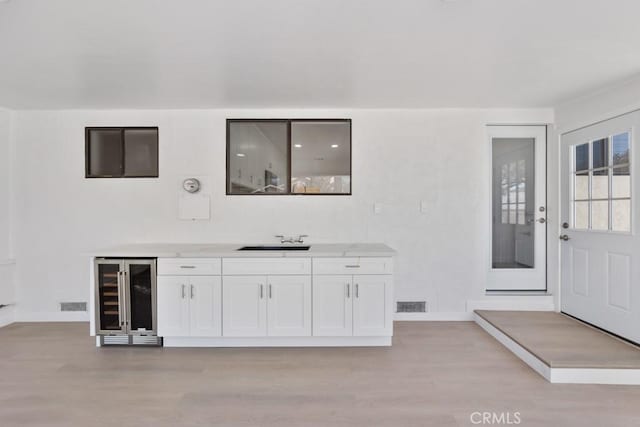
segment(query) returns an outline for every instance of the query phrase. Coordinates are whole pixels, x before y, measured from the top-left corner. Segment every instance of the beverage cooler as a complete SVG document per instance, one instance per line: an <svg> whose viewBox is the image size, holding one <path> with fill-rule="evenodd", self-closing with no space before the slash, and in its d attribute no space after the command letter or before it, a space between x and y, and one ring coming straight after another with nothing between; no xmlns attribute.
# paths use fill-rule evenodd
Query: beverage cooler
<svg viewBox="0 0 640 427"><path fill-rule="evenodd" d="M100 345L114 344L118 345L161 345L162 341L157 336L156 291L156 259L121 259L99 258L95 260L95 317L96 333L100 338Z"/></svg>

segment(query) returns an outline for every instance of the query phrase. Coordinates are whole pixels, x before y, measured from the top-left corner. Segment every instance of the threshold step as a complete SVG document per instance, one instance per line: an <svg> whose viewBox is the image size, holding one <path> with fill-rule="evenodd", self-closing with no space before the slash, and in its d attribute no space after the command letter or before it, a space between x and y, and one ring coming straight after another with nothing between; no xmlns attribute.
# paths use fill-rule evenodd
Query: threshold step
<svg viewBox="0 0 640 427"><path fill-rule="evenodd" d="M556 383L632 384L640 384L640 348L561 313L545 311L503 311L475 310L474 317L475 322L549 381Z"/></svg>

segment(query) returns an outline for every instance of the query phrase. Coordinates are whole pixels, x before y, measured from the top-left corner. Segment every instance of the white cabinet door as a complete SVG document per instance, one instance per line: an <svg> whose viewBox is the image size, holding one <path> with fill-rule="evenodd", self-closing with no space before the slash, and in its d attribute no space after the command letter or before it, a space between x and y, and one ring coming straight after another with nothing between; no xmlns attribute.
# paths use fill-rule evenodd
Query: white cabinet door
<svg viewBox="0 0 640 427"><path fill-rule="evenodd" d="M189 299L187 294L188 288L189 278L185 276L159 276L157 284L157 317L158 335L172 337L189 336Z"/></svg>
<svg viewBox="0 0 640 427"><path fill-rule="evenodd" d="M253 337L266 336L267 331L266 304L266 276L224 276L223 281L223 335L233 337Z"/></svg>
<svg viewBox="0 0 640 427"><path fill-rule="evenodd" d="M353 335L352 301L353 293L352 276L313 276L313 336L349 336Z"/></svg>
<svg viewBox="0 0 640 427"><path fill-rule="evenodd" d="M353 326L354 336L392 336L392 303L393 293L392 286L393 284L391 275L367 276L353 275L354 292L353 313Z"/></svg>
<svg viewBox="0 0 640 427"><path fill-rule="evenodd" d="M190 308L190 336L221 336L222 332L222 325L221 278L218 276L194 276L189 278L190 282L189 286Z"/></svg>
<svg viewBox="0 0 640 427"><path fill-rule="evenodd" d="M267 281L268 311L268 336L311 336L311 276L269 276Z"/></svg>

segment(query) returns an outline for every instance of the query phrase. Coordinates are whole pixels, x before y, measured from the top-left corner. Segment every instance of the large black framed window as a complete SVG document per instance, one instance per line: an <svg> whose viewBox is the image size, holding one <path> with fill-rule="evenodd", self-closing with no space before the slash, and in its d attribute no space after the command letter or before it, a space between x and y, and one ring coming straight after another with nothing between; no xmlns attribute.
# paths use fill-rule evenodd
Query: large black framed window
<svg viewBox="0 0 640 427"><path fill-rule="evenodd" d="M351 119L227 119L227 160L226 195L352 195L352 176Z"/></svg>
<svg viewBox="0 0 640 427"><path fill-rule="evenodd" d="M85 127L85 178L157 178L159 174L158 149L158 127Z"/></svg>

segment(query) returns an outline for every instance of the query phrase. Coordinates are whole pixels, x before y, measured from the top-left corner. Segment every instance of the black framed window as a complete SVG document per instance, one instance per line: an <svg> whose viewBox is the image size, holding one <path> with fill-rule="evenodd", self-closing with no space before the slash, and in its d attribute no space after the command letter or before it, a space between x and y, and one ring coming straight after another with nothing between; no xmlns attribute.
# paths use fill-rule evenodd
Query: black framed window
<svg viewBox="0 0 640 427"><path fill-rule="evenodd" d="M155 178L159 176L158 148L158 127L86 127L85 132L85 178Z"/></svg>
<svg viewBox="0 0 640 427"><path fill-rule="evenodd" d="M351 136L351 119L227 119L227 170L226 195L351 195L352 189L351 167L352 163Z"/></svg>

